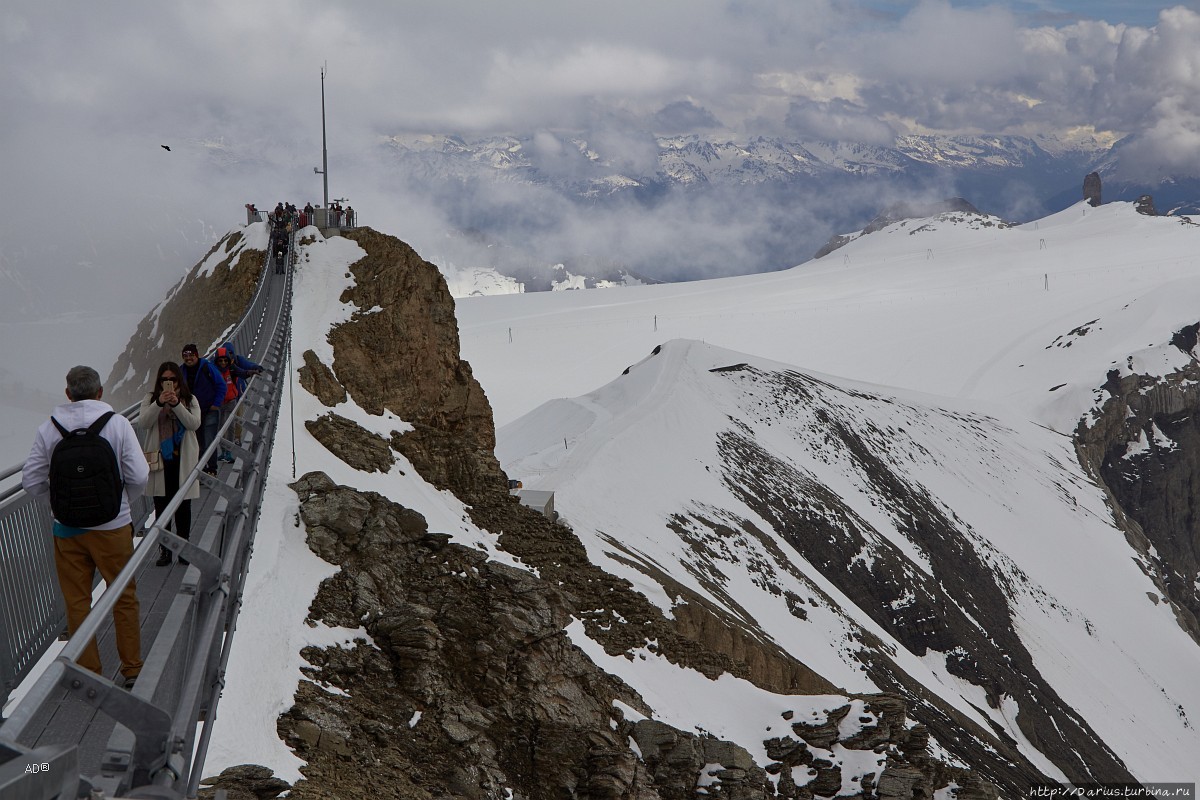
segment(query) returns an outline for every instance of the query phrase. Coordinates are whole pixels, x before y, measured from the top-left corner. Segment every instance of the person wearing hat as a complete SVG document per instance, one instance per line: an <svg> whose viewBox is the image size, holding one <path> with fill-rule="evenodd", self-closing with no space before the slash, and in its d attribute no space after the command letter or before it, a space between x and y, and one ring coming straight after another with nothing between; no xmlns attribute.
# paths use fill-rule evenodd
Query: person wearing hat
<svg viewBox="0 0 1200 800"><path fill-rule="evenodd" d="M181 375L185 383L198 402L202 421L200 428L196 432L200 456L217 437L221 420L221 408L226 391L226 383L221 373L212 362L200 356L197 345L192 342L183 347L182 354ZM217 454L215 449L204 467L205 473L216 476L217 472Z"/></svg>
<svg viewBox="0 0 1200 800"><path fill-rule="evenodd" d="M214 358L214 364L222 376L225 387L221 412L221 421L223 425L237 405L237 400L245 390L246 378L261 372L261 366L245 360L257 368L257 372L243 369L235 363L234 359L236 355L229 343L217 349ZM233 462L234 458L230 449L223 448L217 460ZM230 438L240 441L241 425L240 420L229 433Z"/></svg>

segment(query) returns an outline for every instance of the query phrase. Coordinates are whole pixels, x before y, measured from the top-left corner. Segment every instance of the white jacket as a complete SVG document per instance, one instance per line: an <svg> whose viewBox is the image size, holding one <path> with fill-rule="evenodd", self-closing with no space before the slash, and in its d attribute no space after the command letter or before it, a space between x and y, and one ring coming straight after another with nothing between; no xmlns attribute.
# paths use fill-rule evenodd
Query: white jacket
<svg viewBox="0 0 1200 800"><path fill-rule="evenodd" d="M129 421L119 414L114 414L100 434L111 444L118 461L125 489L119 514L111 521L94 526L94 530L111 530L131 524L130 502L143 495L149 476L149 469L139 441ZM28 457L23 467L22 486L32 497L48 500L50 457L62 436L52 421L47 420L38 429ZM57 406L52 415L68 431L87 427L104 413L114 410L109 404L100 400L82 400Z"/></svg>
<svg viewBox="0 0 1200 800"><path fill-rule="evenodd" d="M188 404L180 403L171 410L185 430L177 457L180 464L180 482L184 480L197 464L199 453L198 441L195 432L201 426L202 418L198 402L193 395ZM141 446L147 452L159 449L158 416L161 408L148 392L143 397L139 411L138 424L142 431ZM147 492L151 497L166 497L165 470L159 470L150 474ZM188 490L185 499L199 499L200 482L196 480Z"/></svg>

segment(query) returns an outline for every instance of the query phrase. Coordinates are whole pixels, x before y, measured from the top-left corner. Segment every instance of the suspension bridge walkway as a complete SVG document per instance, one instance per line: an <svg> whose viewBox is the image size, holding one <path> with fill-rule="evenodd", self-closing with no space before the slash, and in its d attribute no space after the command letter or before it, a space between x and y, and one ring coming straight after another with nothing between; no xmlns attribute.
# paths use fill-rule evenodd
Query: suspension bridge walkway
<svg viewBox="0 0 1200 800"><path fill-rule="evenodd" d="M32 500L20 487L21 464L0 472L0 708L21 688L0 724L0 800L51 800L196 797L234 635L286 374L290 321L293 241L282 266L269 254L252 301L231 334L222 339L264 367L264 373L251 379L236 408L162 514L154 521L151 498L140 498L134 510L136 548L125 570L93 600L93 610L69 642L60 643L67 624L55 573L49 506ZM132 690L125 689L119 674L111 611L120 592L134 579L140 606L144 666ZM192 502L193 525L190 541L179 538L166 528L188 487L200 480L201 498ZM107 673L101 676L78 666L77 658L94 635ZM213 449L232 450L234 462L221 464L216 478L201 471ZM179 557L169 568L153 566L161 544ZM242 428L240 443L233 438L234 424ZM135 405L121 413L132 418L139 408Z"/></svg>

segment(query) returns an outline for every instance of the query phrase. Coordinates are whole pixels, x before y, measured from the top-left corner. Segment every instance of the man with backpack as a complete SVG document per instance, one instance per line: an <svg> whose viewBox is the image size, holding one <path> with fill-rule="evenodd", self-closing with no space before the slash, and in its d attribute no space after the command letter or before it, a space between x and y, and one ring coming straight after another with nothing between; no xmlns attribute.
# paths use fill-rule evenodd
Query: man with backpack
<svg viewBox="0 0 1200 800"><path fill-rule="evenodd" d="M98 373L88 366L74 366L66 375L66 394L69 402L58 406L48 421L40 425L22 473L22 487L34 498L49 498L54 519L53 528L56 569L67 613L68 632L73 635L90 611L95 570L111 585L133 553L133 532L130 502L143 494L149 475L148 462L130 422L101 400L103 391ZM135 582L131 580L115 604L113 614L117 647L125 686L132 686L142 668L139 609ZM95 640L90 642L78 660L80 666L101 674L102 666Z"/></svg>

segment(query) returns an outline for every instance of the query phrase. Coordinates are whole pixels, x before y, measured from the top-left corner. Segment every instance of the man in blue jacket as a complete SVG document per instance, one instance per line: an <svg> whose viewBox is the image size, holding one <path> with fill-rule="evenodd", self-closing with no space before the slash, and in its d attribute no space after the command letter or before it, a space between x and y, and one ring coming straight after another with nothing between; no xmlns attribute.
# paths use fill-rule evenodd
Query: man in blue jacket
<svg viewBox="0 0 1200 800"><path fill-rule="evenodd" d="M201 456L216 438L220 427L221 409L225 394L226 386L224 379L216 366L200 355L196 344L190 343L182 348L182 372L184 380L199 403L202 420L201 426L196 432ZM217 454L215 450L204 467L204 472L214 476L217 474Z"/></svg>

